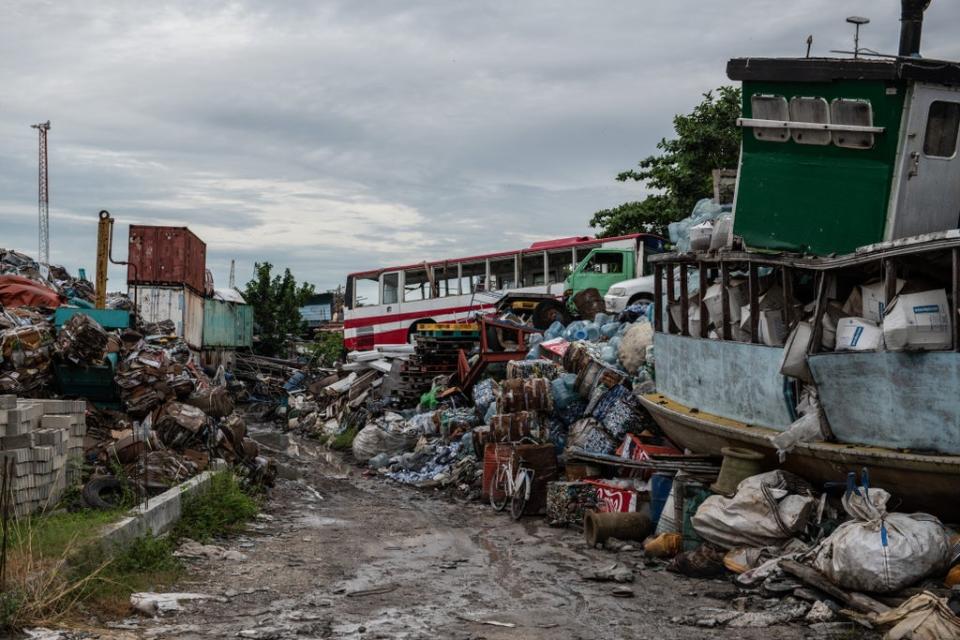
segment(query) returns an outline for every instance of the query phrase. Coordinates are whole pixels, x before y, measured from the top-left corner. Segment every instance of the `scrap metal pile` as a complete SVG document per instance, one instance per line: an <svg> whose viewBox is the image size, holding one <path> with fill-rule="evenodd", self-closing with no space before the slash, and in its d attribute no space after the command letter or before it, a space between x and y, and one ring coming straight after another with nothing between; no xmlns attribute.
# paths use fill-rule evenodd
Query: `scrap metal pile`
<svg viewBox="0 0 960 640"><path fill-rule="evenodd" d="M271 483L276 471L272 461L260 455L258 445L247 436L243 418L234 411L236 385L230 385L222 371L212 380L195 364L194 356L169 321L145 325L131 312L129 328L107 330L84 310L93 298L93 286L85 280L71 278L63 268L50 267L46 276L35 262L22 254L0 249L0 393L27 398L70 397L97 401L87 403L83 456L86 470L94 477L112 476L120 470L140 496L160 492L206 469L213 458L222 458L256 483ZM116 293L109 295L109 308L128 311L134 307L126 295ZM57 330L54 324L54 311L72 306L75 311Z"/></svg>

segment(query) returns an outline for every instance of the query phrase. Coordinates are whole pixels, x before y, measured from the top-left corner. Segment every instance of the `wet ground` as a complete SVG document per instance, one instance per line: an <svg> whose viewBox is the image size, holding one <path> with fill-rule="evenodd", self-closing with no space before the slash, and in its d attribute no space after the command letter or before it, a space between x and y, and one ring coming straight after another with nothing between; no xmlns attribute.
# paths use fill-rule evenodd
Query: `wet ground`
<svg viewBox="0 0 960 640"><path fill-rule="evenodd" d="M681 622L682 617L710 618L712 608L730 611L735 590L728 580L694 580L646 566L639 551L612 552L589 549L577 531L550 528L534 517L517 523L483 504L458 502L437 493L420 491L377 478L363 477L361 470L312 445L261 434L261 440L297 456L277 455L288 465L261 516L246 535L219 543L247 556L240 561L193 561L189 575L175 590L210 595L212 599L185 603L183 609L158 618L136 617L110 624L102 638L398 638L514 639L731 638L744 639L820 637L808 627L796 623L767 628L706 628ZM634 598L614 597L614 584L585 581L580 572L619 561L635 569Z"/></svg>

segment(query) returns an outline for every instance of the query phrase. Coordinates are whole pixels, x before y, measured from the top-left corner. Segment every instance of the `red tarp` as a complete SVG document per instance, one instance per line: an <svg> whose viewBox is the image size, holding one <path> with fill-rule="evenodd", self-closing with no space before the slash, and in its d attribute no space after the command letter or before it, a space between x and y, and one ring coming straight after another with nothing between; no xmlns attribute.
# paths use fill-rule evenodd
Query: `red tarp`
<svg viewBox="0 0 960 640"><path fill-rule="evenodd" d="M40 284L26 277L14 275L0 275L0 306L12 308L23 306L30 306L54 308L59 307L64 300L59 294Z"/></svg>

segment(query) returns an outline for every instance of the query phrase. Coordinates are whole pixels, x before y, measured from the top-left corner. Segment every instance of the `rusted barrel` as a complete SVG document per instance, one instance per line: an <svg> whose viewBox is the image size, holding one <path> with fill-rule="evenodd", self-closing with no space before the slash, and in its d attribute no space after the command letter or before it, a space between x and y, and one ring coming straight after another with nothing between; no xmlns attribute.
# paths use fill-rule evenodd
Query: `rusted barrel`
<svg viewBox="0 0 960 640"><path fill-rule="evenodd" d="M515 413L525 411L540 411L551 412L553 408L553 400L550 385L550 381L545 378L522 379L506 380L502 383L501 394L498 400L498 414Z"/></svg>
<svg viewBox="0 0 960 640"><path fill-rule="evenodd" d="M587 543L591 546L604 542L611 537L620 540L631 540L642 541L652 532L652 522L647 514L636 512L601 512L589 511L584 518L584 532Z"/></svg>
<svg viewBox="0 0 960 640"><path fill-rule="evenodd" d="M493 440L497 442L515 442L527 438L541 439L542 433L542 421L537 413L533 412L522 411L517 413L495 415L491 418L490 425Z"/></svg>

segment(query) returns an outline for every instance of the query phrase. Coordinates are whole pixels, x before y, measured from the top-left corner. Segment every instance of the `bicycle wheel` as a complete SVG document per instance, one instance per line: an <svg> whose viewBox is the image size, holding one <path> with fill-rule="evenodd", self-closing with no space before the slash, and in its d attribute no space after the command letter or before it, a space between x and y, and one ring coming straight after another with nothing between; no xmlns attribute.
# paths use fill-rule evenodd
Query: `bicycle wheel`
<svg viewBox="0 0 960 640"><path fill-rule="evenodd" d="M490 490L490 503L496 511L504 511L509 498L507 493L508 475L506 467L501 465L498 469L491 483Z"/></svg>
<svg viewBox="0 0 960 640"><path fill-rule="evenodd" d="M517 520L523 515L528 499L529 494L531 489L529 475L522 471L518 475L517 481L510 499L510 512L513 519Z"/></svg>

